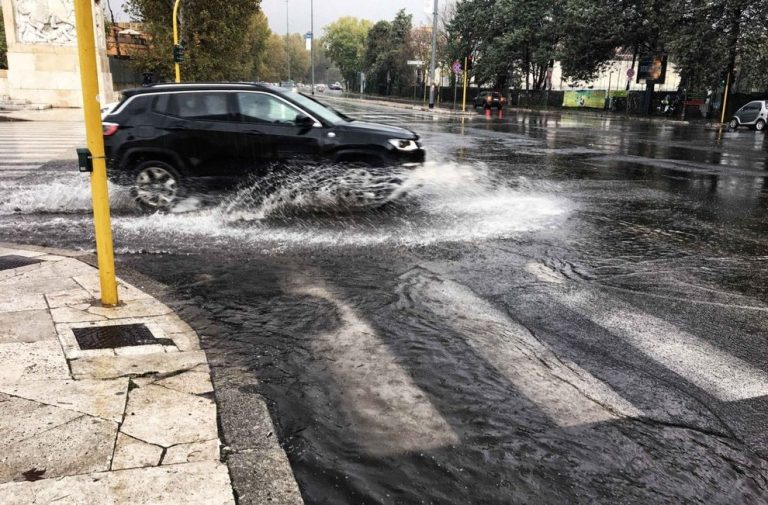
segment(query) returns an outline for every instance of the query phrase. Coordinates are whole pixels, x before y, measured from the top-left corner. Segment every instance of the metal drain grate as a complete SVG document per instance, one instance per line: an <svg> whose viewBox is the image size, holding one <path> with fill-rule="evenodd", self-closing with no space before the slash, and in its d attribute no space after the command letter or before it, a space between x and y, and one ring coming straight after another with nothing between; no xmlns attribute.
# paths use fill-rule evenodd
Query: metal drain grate
<svg viewBox="0 0 768 505"><path fill-rule="evenodd" d="M0 270L6 270L13 269L34 264L41 263L42 260L16 255L6 255L4 256L0 256Z"/></svg>
<svg viewBox="0 0 768 505"><path fill-rule="evenodd" d="M81 350L103 349L157 344L166 345L173 345L172 339L163 338L156 338L144 324L127 324L125 325L97 326L72 329L78 344Z"/></svg>

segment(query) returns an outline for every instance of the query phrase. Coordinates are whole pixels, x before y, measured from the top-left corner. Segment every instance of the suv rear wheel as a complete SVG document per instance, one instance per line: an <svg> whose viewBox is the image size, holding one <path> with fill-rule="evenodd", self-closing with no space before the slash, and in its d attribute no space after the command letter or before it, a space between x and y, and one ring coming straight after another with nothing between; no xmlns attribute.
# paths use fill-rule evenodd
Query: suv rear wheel
<svg viewBox="0 0 768 505"><path fill-rule="evenodd" d="M166 162L155 160L148 160L140 163L134 170L132 195L141 209L147 211L169 210L180 198L182 191L181 178L177 170Z"/></svg>

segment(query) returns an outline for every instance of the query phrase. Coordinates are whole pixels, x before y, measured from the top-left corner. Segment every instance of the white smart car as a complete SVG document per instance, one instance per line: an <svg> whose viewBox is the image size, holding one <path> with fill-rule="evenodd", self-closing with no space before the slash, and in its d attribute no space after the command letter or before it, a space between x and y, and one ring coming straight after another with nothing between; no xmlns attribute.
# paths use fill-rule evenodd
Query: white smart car
<svg viewBox="0 0 768 505"><path fill-rule="evenodd" d="M752 127L758 131L764 131L768 122L768 100L751 101L736 111L729 123L730 128L735 130L740 126L747 126Z"/></svg>

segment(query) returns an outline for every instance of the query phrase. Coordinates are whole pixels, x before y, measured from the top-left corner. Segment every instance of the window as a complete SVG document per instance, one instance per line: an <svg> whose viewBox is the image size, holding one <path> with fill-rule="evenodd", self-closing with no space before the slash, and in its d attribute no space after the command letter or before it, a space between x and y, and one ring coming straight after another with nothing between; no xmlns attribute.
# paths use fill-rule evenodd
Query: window
<svg viewBox="0 0 768 505"><path fill-rule="evenodd" d="M271 95L264 93L237 93L237 100L241 120L245 122L287 124L291 125L296 124L297 120L307 116L291 105Z"/></svg>
<svg viewBox="0 0 768 505"><path fill-rule="evenodd" d="M167 103L163 103L163 99L159 99L155 107L157 111L162 111L161 107L165 108L167 114L187 119L202 120L230 120L227 93L205 92L186 92L168 95Z"/></svg>

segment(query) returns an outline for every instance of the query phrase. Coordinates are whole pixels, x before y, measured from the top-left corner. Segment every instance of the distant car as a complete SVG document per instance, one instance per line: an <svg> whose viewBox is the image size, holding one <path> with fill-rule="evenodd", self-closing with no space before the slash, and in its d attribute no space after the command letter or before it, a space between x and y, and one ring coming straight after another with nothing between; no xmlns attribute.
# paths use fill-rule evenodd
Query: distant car
<svg viewBox="0 0 768 505"><path fill-rule="evenodd" d="M316 91L321 93L325 91L326 87L325 84L316 84L315 87Z"/></svg>
<svg viewBox="0 0 768 505"><path fill-rule="evenodd" d="M735 130L740 126L747 126L752 127L758 131L764 131L768 122L768 100L751 101L736 111L729 123L730 128Z"/></svg>
<svg viewBox="0 0 768 505"><path fill-rule="evenodd" d="M295 162L303 166L326 163L340 163L342 167L363 164L381 167L399 166L424 162L425 154L418 134L404 128L350 119L307 96L281 88L253 83L210 83L206 84L164 84L122 91L123 99L102 123L110 181L129 186L139 206L147 210L163 210L172 207L189 187L227 186L265 175L287 163Z"/></svg>
<svg viewBox="0 0 768 505"><path fill-rule="evenodd" d="M342 83L336 82L330 85L329 84L329 89L332 90L342 90L343 88L341 84Z"/></svg>
<svg viewBox="0 0 768 505"><path fill-rule="evenodd" d="M298 87L294 81L290 80L286 81L282 81L279 83L279 87L294 92L298 92Z"/></svg>
<svg viewBox="0 0 768 505"><path fill-rule="evenodd" d="M474 104L475 108L482 108L486 109L495 108L501 110L505 104L506 100L499 92L483 91L474 99Z"/></svg>

